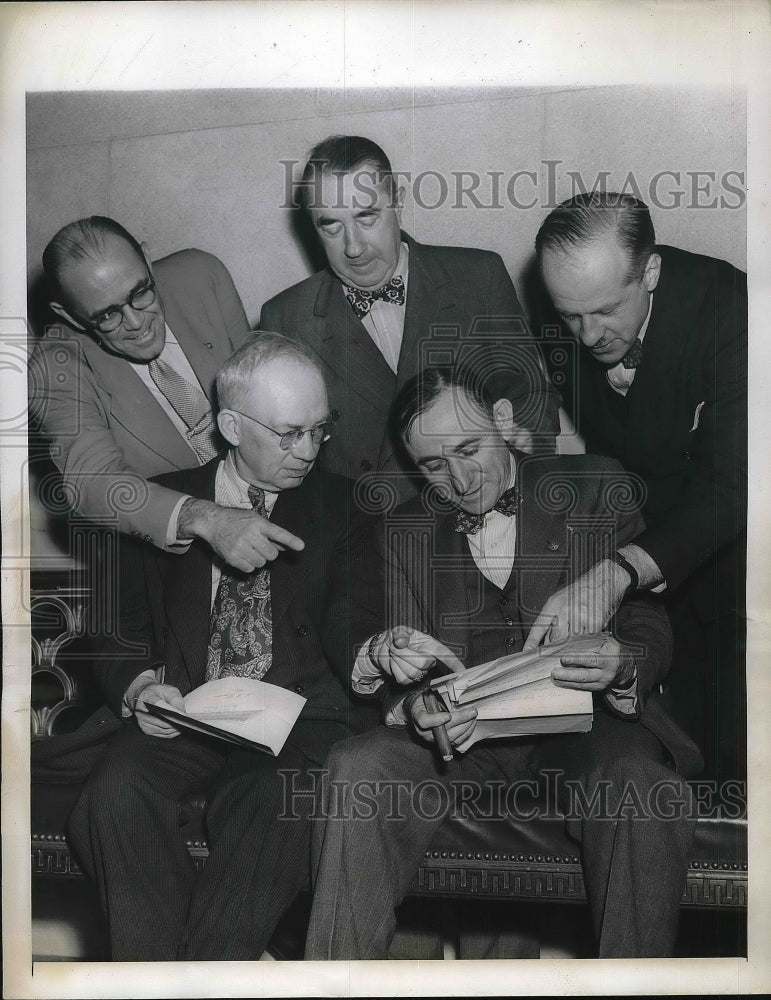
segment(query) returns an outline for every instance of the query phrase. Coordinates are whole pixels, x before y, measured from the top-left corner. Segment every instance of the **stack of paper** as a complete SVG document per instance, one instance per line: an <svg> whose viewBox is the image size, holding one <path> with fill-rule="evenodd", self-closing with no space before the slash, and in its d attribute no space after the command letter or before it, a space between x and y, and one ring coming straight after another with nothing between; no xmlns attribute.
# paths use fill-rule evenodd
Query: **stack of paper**
<svg viewBox="0 0 771 1000"><path fill-rule="evenodd" d="M561 642L544 645L525 653L514 654L435 679L430 686L447 710L471 706L477 709L477 723L470 737L454 749L462 751L482 739L564 732L583 732L591 729L593 713L591 692L560 687L551 680L551 671L566 653L600 653L609 636L604 634L573 636Z"/></svg>

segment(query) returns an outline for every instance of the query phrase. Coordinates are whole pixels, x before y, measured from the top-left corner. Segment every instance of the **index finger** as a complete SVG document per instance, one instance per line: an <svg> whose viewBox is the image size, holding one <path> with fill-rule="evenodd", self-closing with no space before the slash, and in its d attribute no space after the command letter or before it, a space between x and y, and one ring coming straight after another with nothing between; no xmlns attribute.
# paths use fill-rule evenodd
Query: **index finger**
<svg viewBox="0 0 771 1000"><path fill-rule="evenodd" d="M304 541L281 526L267 520L264 529L264 535L276 544L298 551L302 551L305 546Z"/></svg>

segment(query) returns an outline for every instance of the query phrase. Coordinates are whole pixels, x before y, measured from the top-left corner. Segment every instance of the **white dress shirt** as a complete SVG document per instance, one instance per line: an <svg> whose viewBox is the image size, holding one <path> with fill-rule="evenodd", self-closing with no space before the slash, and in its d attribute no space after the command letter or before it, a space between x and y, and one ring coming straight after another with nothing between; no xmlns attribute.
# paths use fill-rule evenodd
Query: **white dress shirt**
<svg viewBox="0 0 771 1000"><path fill-rule="evenodd" d="M401 276L404 282L405 292L405 303L400 305L382 300L374 300L368 313L360 320L394 374L397 370L404 328L409 266L409 250L406 244L402 241L397 267L392 277Z"/></svg>

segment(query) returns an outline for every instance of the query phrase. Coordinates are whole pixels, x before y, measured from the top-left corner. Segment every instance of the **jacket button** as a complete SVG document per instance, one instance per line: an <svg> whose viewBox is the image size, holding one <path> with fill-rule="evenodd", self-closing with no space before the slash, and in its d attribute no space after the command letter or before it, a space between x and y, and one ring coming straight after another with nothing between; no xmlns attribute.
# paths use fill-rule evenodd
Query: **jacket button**
<svg viewBox="0 0 771 1000"><path fill-rule="evenodd" d="M512 636L511 636L506 639L506 646L510 647L514 646L516 639Z"/></svg>
<svg viewBox="0 0 771 1000"><path fill-rule="evenodd" d="M506 626L512 626L514 625L514 621L512 618L508 617L504 619Z"/></svg>
<svg viewBox="0 0 771 1000"><path fill-rule="evenodd" d="M212 350L213 348L213 343L211 342L205 342L205 345L207 349Z"/></svg>
<svg viewBox="0 0 771 1000"><path fill-rule="evenodd" d="M295 629L295 634L299 637L304 637L307 635L308 631L307 627L304 625L298 625Z"/></svg>
<svg viewBox="0 0 771 1000"><path fill-rule="evenodd" d="M299 684L298 684L293 687L295 688L294 689L295 693L302 694L304 690L304 689L303 685Z"/></svg>
<svg viewBox="0 0 771 1000"><path fill-rule="evenodd" d="M370 471L372 468L372 464L369 460L365 459L361 461L360 466L361 471L366 472Z"/></svg>

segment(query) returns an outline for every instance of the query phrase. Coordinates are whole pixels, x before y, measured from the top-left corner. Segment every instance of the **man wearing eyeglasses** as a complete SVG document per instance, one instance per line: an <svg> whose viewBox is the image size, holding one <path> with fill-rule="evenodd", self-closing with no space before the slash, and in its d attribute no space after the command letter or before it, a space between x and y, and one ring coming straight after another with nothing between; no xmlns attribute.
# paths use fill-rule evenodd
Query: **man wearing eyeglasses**
<svg viewBox="0 0 771 1000"><path fill-rule="evenodd" d="M229 446L227 454L200 467L159 477L161 485L235 508L261 508L271 522L305 538L303 552L284 551L273 562L249 575L228 570L199 539L180 557L124 537L120 562L120 635L146 653L129 655L115 636L105 635L94 643L95 672L106 702L125 723L108 742L73 813L68 835L85 871L97 881L107 916L113 960L259 959L285 909L309 879L309 824L301 805L313 808L308 771L322 767L331 744L377 721L349 701L347 696L354 643L363 639L350 622L349 573L360 562L369 524L354 508L351 482L313 467L329 431L329 407L324 379L305 351L280 335L259 333L246 340L218 373L219 427ZM214 738L192 736L146 711L148 705L161 700L184 712L183 696L206 681L233 675L251 677L294 691L308 700L279 756L235 748ZM206 824L211 853L203 872L195 873L180 834L185 800L204 784L209 790ZM286 779L295 795L292 815L282 816ZM369 605L380 605L376 592Z"/></svg>
<svg viewBox="0 0 771 1000"><path fill-rule="evenodd" d="M218 259L199 250L184 250L152 263L144 246L113 219L96 216L69 223L54 236L43 253L43 265L52 293L51 309L77 333L64 336L61 328L49 328L30 362L30 413L52 442L51 456L62 474L69 500L80 513L96 521L117 516L118 528L166 549L183 551L194 537L204 539L225 562L245 571L263 565L285 547L301 548L302 541L273 526L261 516L195 500L148 481L151 476L204 463L224 447L213 415L215 371L248 334L248 322L230 275Z"/></svg>

